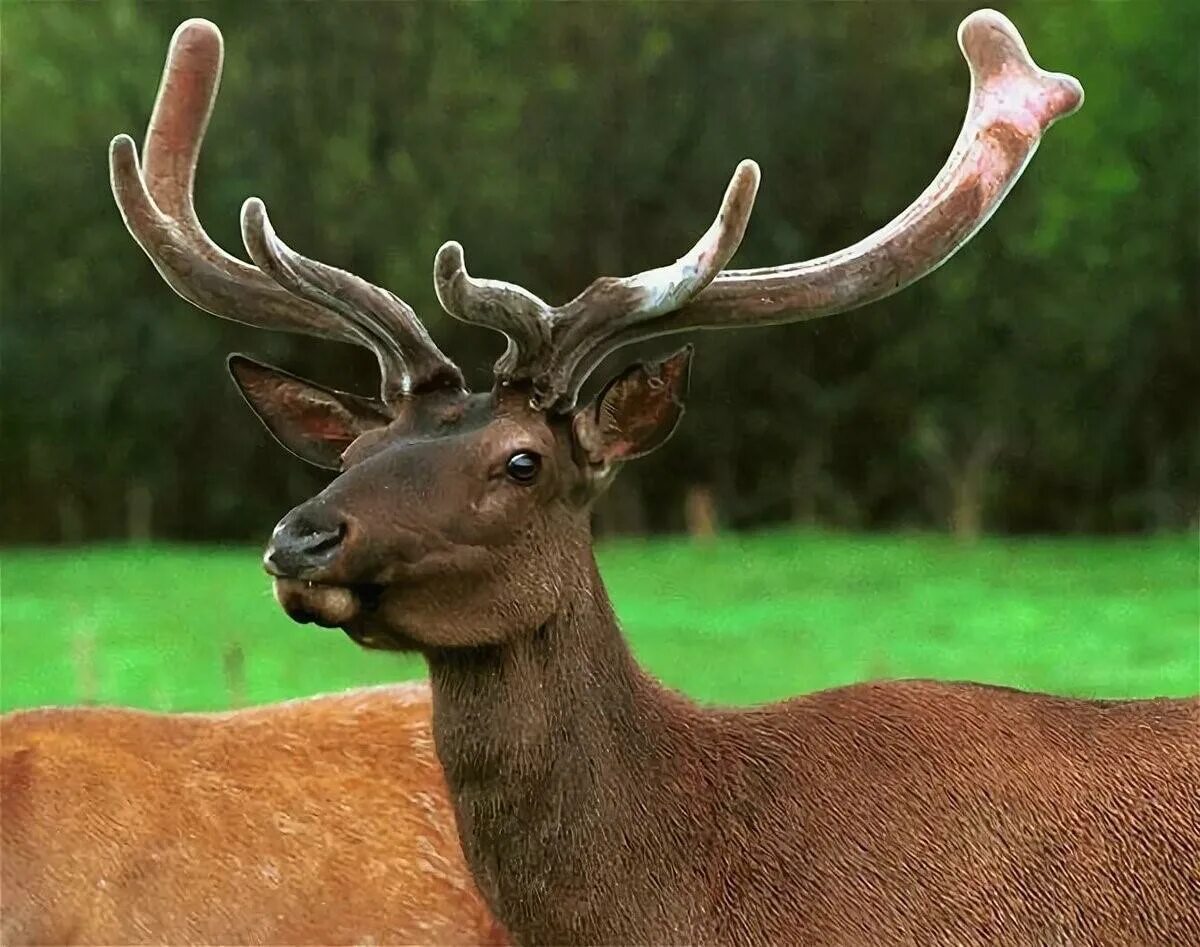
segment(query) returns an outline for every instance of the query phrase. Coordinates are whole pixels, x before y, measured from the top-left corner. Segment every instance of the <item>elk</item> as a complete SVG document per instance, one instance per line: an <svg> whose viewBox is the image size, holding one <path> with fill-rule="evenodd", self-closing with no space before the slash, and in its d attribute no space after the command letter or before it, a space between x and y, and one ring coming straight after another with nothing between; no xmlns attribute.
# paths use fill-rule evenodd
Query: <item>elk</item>
<svg viewBox="0 0 1200 947"><path fill-rule="evenodd" d="M0 717L0 899L0 942L7 944L243 944L505 944L508 937L487 908L465 863L432 734L430 688L426 683L355 691L226 713L165 715L115 708L47 708ZM216 90L222 58L221 35L210 22L184 22L173 38L145 144L147 197L173 234L213 262L223 259L196 220L190 196L196 156ZM337 314L315 305L302 308L279 292L273 302L291 323L336 324ZM200 267L193 274L202 284L209 275Z"/></svg>
<svg viewBox="0 0 1200 947"><path fill-rule="evenodd" d="M759 175L752 161L738 166L713 225L677 263L624 278L602 278L557 308L517 285L469 276L461 246L447 242L434 259L435 288L450 316L501 332L508 340L489 392L472 393L400 299L360 278L303 256L281 242L257 198L242 206L242 236L255 269L218 254L177 222L190 203L164 213L147 192L168 170L148 160L141 174L132 140L119 138L111 151L114 190L130 230L172 287L201 308L255 324L341 338L373 349L383 374L378 398L338 392L239 355L230 359L233 378L275 439L303 458L338 472L328 487L279 521L263 557L280 605L294 620L339 628L363 647L420 652L430 668L434 732L468 864L494 913L517 942L559 944L1200 944L1200 701L1087 701L974 684L915 680L858 684L746 710L701 707L661 686L638 666L624 640L593 557L589 510L622 465L663 445L682 417L692 348L620 371L588 404L576 406L583 385L605 354L633 341L684 331L782 323L845 312L882 298L929 273L969 240L1005 197L1049 126L1081 105L1078 82L1037 68L1011 22L990 10L965 19L958 38L972 75L967 119L944 169L908 209L862 242L819 259L762 269L725 270L747 226ZM177 175L190 181L195 126L178 125Z"/></svg>

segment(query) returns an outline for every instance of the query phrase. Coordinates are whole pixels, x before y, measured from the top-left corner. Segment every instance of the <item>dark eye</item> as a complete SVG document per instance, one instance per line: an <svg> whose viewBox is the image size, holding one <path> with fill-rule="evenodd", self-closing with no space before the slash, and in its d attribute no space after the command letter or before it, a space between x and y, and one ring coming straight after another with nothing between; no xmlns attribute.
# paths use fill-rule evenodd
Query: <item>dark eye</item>
<svg viewBox="0 0 1200 947"><path fill-rule="evenodd" d="M536 478L541 466L541 458L535 453L524 451L513 454L506 463L506 473L514 481L524 484L530 483Z"/></svg>

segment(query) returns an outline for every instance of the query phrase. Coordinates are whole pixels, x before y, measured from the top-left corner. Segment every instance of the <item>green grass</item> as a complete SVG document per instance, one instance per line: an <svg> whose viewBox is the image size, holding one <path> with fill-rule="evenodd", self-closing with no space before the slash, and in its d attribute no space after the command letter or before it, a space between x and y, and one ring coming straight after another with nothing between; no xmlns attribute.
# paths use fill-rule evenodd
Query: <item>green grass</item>
<svg viewBox="0 0 1200 947"><path fill-rule="evenodd" d="M1095 696L1184 695L1200 691L1200 604L1197 593L1197 544L1193 536L1127 540L988 540L967 549L935 536L859 536L782 532L723 539L707 548L682 540L614 543L600 549L601 567L626 630L640 658L665 681L703 700L747 704L869 678L915 676L983 681L1061 693ZM244 654L246 698L256 703L416 676L424 671L418 659L360 651L338 632L292 624L274 604L254 550L157 547L3 552L0 606L0 706L5 709L85 699L173 710L225 707L231 698L222 659L235 644Z"/></svg>

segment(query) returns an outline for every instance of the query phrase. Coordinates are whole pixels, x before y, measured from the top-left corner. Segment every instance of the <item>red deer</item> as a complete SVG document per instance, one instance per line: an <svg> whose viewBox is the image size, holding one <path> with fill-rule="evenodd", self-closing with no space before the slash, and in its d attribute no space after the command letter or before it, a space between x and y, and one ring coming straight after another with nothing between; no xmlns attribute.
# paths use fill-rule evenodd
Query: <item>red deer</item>
<svg viewBox="0 0 1200 947"><path fill-rule="evenodd" d="M6 715L0 726L0 844L1 941L6 944L252 943L269 944L503 944L508 939L487 909L465 863L443 775L434 751L428 684L356 691L227 713L166 715L119 709L44 709ZM207 262L191 271L198 284L212 286L221 266L239 266L209 242L193 212L191 192L197 153L217 86L222 54L220 34L212 24L194 19L182 25L174 36L144 149L147 192L142 208ZM279 290L256 299L261 317L330 334L341 332L337 310L298 305ZM207 306L240 318L252 301L221 296L219 289Z"/></svg>
<svg viewBox="0 0 1200 947"><path fill-rule="evenodd" d="M236 355L229 365L247 400L277 439L301 456L339 472L327 488L280 521L263 558L282 608L297 621L339 627L364 647L420 651L431 669L434 732L469 866L494 913L518 942L561 944L1200 944L1200 703L1193 700L1087 701L974 684L912 681L860 684L745 710L699 707L642 672L625 643L593 558L589 509L620 467L665 443L682 416L691 350L624 370L581 408L577 393L604 355L626 343L674 332L780 323L844 312L884 297L930 272L963 245L999 205L1051 124L1081 104L1078 82L1037 68L1009 20L984 10L966 19L958 36L973 78L966 121L946 166L924 193L894 221L856 245L817 260L763 269L725 270L746 228L759 175L753 162L739 165L713 227L676 264L625 278L602 278L559 308L512 284L470 277L459 244L447 243L435 258L435 286L451 316L502 332L508 340L489 393L468 394L459 373L429 342L412 312L387 291L294 252L277 237L256 198L242 207L242 237L257 270L212 256L153 206L128 138L113 144L113 184L130 228L172 286L199 305L221 314L364 342L376 349L384 378L380 398L349 396ZM314 307L337 310L345 320L339 333L313 318ZM179 153L193 154L181 129Z"/></svg>
<svg viewBox="0 0 1200 947"><path fill-rule="evenodd" d="M428 686L413 685L368 689L225 713L168 715L113 708L50 708L8 714L0 725L2 943L7 944L501 944L506 942L467 871L432 739Z"/></svg>

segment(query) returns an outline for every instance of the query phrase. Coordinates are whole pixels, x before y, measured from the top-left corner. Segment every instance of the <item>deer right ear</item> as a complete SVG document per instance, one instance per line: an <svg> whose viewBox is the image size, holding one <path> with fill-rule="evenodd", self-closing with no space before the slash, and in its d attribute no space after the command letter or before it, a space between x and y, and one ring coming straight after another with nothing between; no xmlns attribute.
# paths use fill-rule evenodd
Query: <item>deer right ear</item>
<svg viewBox="0 0 1200 947"><path fill-rule="evenodd" d="M642 457L663 444L671 436L683 415L693 347L689 345L659 362L633 364L608 383L591 404L579 410L574 416L573 429L576 443L592 466L605 471L614 464Z"/></svg>
<svg viewBox="0 0 1200 947"><path fill-rule="evenodd" d="M321 467L339 469L342 452L361 434L388 424L391 419L389 412L381 402L321 386L239 354L230 355L227 363L231 376L248 404L277 441L298 457Z"/></svg>

